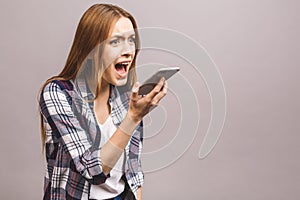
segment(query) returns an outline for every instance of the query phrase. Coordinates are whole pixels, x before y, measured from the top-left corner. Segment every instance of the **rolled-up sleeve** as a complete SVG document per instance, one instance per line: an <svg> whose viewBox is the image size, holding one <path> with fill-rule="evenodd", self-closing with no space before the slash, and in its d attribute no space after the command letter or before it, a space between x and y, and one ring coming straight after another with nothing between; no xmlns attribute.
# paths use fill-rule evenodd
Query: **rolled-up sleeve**
<svg viewBox="0 0 300 200"><path fill-rule="evenodd" d="M140 122L142 123L138 126L133 135L130 144L128 149L127 147L129 160L127 167L128 173L126 173L126 177L129 185L136 198L137 198L137 192L138 188L143 186L144 180L144 174L142 168L141 161L141 157L143 142L143 122Z"/></svg>
<svg viewBox="0 0 300 200"><path fill-rule="evenodd" d="M99 184L104 182L109 175L107 177L102 171L102 165L100 155L100 148L93 148L91 142L88 138L88 134L86 130L81 126L78 118L72 109L72 102L66 97L68 96L66 92L60 88L60 86L54 82L50 82L52 83L47 84L41 94L40 99L40 104L41 112L47 122L50 126L55 137L61 144L63 148L71 157L75 165L78 172L92 184Z"/></svg>

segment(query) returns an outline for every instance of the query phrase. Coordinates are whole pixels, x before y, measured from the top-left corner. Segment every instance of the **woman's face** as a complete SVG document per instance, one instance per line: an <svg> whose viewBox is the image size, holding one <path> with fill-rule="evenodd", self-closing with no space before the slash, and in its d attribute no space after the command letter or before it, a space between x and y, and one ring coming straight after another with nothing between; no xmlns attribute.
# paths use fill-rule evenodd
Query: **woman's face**
<svg viewBox="0 0 300 200"><path fill-rule="evenodd" d="M135 55L135 34L133 26L129 18L121 17L116 23L112 30L111 34L105 43L105 44L102 56L102 62L104 65L105 70L102 76L102 82L104 81L110 84L117 86L121 86L126 84L129 70Z"/></svg>

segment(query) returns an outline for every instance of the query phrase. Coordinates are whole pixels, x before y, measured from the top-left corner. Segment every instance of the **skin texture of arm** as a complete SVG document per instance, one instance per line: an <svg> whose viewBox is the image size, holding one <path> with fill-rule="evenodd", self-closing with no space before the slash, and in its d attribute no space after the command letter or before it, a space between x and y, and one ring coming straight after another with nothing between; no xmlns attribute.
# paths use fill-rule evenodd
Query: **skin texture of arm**
<svg viewBox="0 0 300 200"><path fill-rule="evenodd" d="M137 200L142 200L142 187L139 187L137 191Z"/></svg>

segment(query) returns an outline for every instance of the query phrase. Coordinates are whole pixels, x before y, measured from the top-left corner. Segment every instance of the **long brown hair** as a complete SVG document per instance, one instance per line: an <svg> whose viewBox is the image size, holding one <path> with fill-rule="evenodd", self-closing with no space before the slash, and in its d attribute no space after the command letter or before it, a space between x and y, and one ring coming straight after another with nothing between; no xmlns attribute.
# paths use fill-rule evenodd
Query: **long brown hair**
<svg viewBox="0 0 300 200"><path fill-rule="evenodd" d="M87 57L93 50L97 49L97 52L94 53L94 56L101 56L101 44L99 48L95 48L100 44L104 42L111 35L112 28L120 17L125 17L129 19L132 23L135 31L136 45L135 55L131 65L131 75L129 78L133 80L128 80L131 86L136 80L136 70L135 72L136 58L140 43L137 28L137 24L133 16L129 13L123 9L115 5L109 4L96 4L87 9L81 18L77 27L73 43L70 51L65 65L63 69L59 74L48 79L43 85L40 90L39 95L40 96L45 86L53 80L74 80L81 69L81 68ZM43 149L44 151L46 135L43 119L43 116L40 111L40 122L41 134ZM96 92L96 99L98 92Z"/></svg>

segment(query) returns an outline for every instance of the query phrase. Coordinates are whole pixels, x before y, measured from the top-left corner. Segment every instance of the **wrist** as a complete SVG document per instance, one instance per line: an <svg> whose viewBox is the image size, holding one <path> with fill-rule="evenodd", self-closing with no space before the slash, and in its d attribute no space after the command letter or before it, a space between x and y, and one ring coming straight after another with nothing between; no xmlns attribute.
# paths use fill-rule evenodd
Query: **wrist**
<svg viewBox="0 0 300 200"><path fill-rule="evenodd" d="M133 119L128 112L125 117L119 127L123 132L130 136L134 133L134 131L140 122L140 121L142 121L137 118Z"/></svg>
<svg viewBox="0 0 300 200"><path fill-rule="evenodd" d="M133 121L138 124L139 122L140 124L141 118L136 115L135 115L129 110L128 109L127 115L125 116L127 116Z"/></svg>

